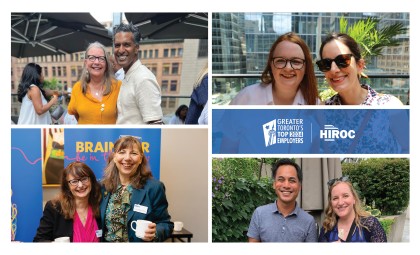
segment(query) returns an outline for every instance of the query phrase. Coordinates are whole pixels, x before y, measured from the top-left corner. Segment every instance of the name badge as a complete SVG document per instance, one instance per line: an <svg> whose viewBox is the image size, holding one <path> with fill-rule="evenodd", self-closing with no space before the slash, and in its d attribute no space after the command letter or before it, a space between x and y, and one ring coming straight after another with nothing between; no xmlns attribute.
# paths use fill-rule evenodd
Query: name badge
<svg viewBox="0 0 420 255"><path fill-rule="evenodd" d="M143 206L139 204L135 204L134 207L133 211L134 210L136 212L142 213L143 214L147 214L148 207L147 206Z"/></svg>
<svg viewBox="0 0 420 255"><path fill-rule="evenodd" d="M101 236L102 238L102 229L97 230L95 231L96 233L96 237L100 238Z"/></svg>

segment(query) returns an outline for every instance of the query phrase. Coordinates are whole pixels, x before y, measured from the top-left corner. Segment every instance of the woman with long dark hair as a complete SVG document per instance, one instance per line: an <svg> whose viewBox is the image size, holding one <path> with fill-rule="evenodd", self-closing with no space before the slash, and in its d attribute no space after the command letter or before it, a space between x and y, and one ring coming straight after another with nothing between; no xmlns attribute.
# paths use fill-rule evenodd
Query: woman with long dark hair
<svg viewBox="0 0 420 255"><path fill-rule="evenodd" d="M18 124L51 124L52 120L50 115L49 110L58 100L58 92L54 91L52 99L48 102L46 98L48 98L47 94L42 88L42 86L44 79L42 72L42 68L38 64L34 63L28 63L25 67L23 71L20 83L18 89L18 100L22 103L18 120Z"/></svg>

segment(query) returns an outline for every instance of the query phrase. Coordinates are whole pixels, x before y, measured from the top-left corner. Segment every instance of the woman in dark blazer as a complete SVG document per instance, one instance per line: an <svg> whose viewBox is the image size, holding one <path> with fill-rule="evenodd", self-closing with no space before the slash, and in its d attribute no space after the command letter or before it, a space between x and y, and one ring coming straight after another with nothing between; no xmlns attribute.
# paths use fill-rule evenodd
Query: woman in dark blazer
<svg viewBox="0 0 420 255"><path fill-rule="evenodd" d="M110 156L104 175L102 192L103 198L100 206L101 216L101 224L103 227L103 241L108 242L136 242L149 241L163 242L169 237L173 229L173 224L170 220L171 218L167 210L168 204L165 193L165 188L163 183L153 178L150 170L140 142L135 137L129 136L124 136L115 142L114 147L114 152ZM131 223L137 220L147 220L151 222L146 230L143 238L137 237L131 227Z"/></svg>
<svg viewBox="0 0 420 255"><path fill-rule="evenodd" d="M100 186L92 170L86 164L79 162L72 162L64 170L61 179L61 187L60 192L56 198L47 202L35 236L33 242L51 242L60 237L69 237L71 242L99 242L101 235L99 205L101 196L100 191Z"/></svg>

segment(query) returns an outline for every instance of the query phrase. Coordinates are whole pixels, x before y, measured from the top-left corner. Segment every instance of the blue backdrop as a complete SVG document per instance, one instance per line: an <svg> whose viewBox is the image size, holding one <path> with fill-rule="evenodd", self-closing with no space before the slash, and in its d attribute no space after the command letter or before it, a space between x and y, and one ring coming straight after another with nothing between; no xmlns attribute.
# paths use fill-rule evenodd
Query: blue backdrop
<svg viewBox="0 0 420 255"><path fill-rule="evenodd" d="M41 133L42 129L12 129L11 164L11 179L12 185L11 210L12 220L11 229L12 239L24 242L32 242L42 216L43 208L42 177L42 150ZM161 129L81 129L64 129L64 151L65 155L64 166L75 160L84 162L91 167L98 179L102 178L103 169L106 165L107 157L112 150L114 142L122 136L129 135L137 137L142 141L143 150L148 160L153 175L156 179L160 179Z"/></svg>
<svg viewBox="0 0 420 255"><path fill-rule="evenodd" d="M409 109L403 109L214 109L212 123L212 150L214 154L230 154L234 153L247 154L311 153L322 154L409 154Z"/></svg>
<svg viewBox="0 0 420 255"><path fill-rule="evenodd" d="M41 144L41 129L12 129L11 156L11 178L12 196L11 200L12 204L12 239L14 233L16 241L31 242L33 239L41 217L43 208L42 197L42 167Z"/></svg>
<svg viewBox="0 0 420 255"><path fill-rule="evenodd" d="M122 136L129 135L138 137L142 142L143 149L145 154L148 159L151 170L155 179L160 179L160 159L161 137L161 129L119 129L113 128L111 129L66 129L64 132L65 145L64 146L65 156L64 165L66 166L75 160L84 162L93 170L97 178L98 179L102 179L103 173L109 153L112 151L114 143L117 140Z"/></svg>

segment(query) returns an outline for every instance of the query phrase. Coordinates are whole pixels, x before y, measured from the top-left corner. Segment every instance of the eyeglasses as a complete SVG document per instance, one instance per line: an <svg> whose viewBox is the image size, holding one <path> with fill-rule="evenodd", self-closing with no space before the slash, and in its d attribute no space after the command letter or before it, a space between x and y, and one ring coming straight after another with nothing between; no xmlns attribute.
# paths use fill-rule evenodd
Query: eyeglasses
<svg viewBox="0 0 420 255"><path fill-rule="evenodd" d="M327 182L328 187L330 187L335 184L335 183L339 181L344 182L349 181L349 176L343 176L341 177L332 179Z"/></svg>
<svg viewBox="0 0 420 255"><path fill-rule="evenodd" d="M320 71L325 72L326 72L332 69L331 68L332 62L335 62L338 68L339 66L340 70L341 68L345 68L349 66L351 62L351 56L352 58L353 54L342 54L337 56L333 59L328 58L322 59L316 62Z"/></svg>
<svg viewBox="0 0 420 255"><path fill-rule="evenodd" d="M87 58L90 62L95 62L95 61L97 58L100 63L104 63L106 59L105 56L100 56L88 55Z"/></svg>
<svg viewBox="0 0 420 255"><path fill-rule="evenodd" d="M276 57L272 59L273 65L278 69L282 69L286 67L288 61L289 62L293 70L298 70L302 69L305 63L305 60L303 59L298 58L288 59L281 57Z"/></svg>
<svg viewBox="0 0 420 255"><path fill-rule="evenodd" d="M84 177L83 177L79 179L77 179L69 180L68 183L73 186L77 186L80 181L82 184L86 184L88 182L89 178L90 177L86 176Z"/></svg>

